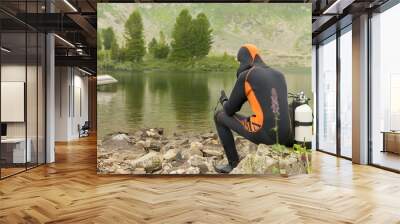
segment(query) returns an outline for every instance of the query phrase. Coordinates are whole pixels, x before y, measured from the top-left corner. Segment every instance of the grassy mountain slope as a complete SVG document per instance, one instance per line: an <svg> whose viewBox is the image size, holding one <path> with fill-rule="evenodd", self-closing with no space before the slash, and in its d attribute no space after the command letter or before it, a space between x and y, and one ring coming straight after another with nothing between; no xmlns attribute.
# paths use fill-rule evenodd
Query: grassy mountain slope
<svg viewBox="0 0 400 224"><path fill-rule="evenodd" d="M145 30L145 38L148 43L153 36L158 37L159 30L163 30L169 41L175 20L180 11L185 8L189 10L193 17L198 13L202 12L206 14L209 19L214 31L213 35L214 43L210 54L221 54L225 52L231 55L235 55L239 47L245 43L251 43L255 44L259 47L266 62L270 60L275 62L275 64L279 64L279 60L290 61L295 61L294 64L310 65L311 45L311 4L267 4L263 3L251 4L212 4L208 3L190 4L163 4L145 3L141 4L123 3L98 3L98 28L103 29L103 28L112 27L116 33L121 46L124 44L124 24L130 13L134 10L140 10L143 19Z"/></svg>

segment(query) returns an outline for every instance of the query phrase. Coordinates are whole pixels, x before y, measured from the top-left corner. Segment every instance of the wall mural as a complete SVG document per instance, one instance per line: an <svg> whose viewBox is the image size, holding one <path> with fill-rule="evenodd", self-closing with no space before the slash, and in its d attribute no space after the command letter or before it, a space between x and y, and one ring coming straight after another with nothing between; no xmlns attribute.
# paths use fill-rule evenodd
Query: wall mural
<svg viewBox="0 0 400 224"><path fill-rule="evenodd" d="M311 83L311 4L207 4L203 3L179 4L122 3L98 3L98 131L97 172L103 174L268 174L287 176L311 172L312 100Z"/></svg>

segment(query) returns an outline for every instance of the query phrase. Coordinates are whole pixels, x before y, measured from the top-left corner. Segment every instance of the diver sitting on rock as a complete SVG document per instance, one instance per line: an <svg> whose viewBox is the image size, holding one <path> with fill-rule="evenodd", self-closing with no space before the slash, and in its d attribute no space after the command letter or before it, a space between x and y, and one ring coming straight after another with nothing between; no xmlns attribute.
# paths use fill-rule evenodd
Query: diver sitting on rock
<svg viewBox="0 0 400 224"><path fill-rule="evenodd" d="M215 170L220 173L229 173L238 165L239 159L231 129L235 132L256 144L264 144L271 145L276 143L276 132L279 136L280 144L291 145L291 128L288 107L287 87L285 79L282 73L267 66L261 58L257 48L251 44L246 44L239 49L237 60L241 63L237 72L237 80L228 100L222 91L220 101L224 108L216 112L214 116L217 131L229 163L225 165L219 165L215 166ZM247 100L254 114L249 117L243 116L237 113ZM277 132L273 131L275 127L275 116L280 116L277 125Z"/></svg>

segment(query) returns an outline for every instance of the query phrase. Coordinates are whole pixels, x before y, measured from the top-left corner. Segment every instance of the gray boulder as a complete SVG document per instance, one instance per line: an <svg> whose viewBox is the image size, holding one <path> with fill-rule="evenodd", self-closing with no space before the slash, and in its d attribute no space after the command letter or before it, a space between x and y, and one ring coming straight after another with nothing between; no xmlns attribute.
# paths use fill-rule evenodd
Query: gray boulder
<svg viewBox="0 0 400 224"><path fill-rule="evenodd" d="M193 155L195 156L190 157L188 161L188 164L192 167L198 167L200 171L201 174L205 174L211 172L215 171L214 170L212 162L213 161L208 158L207 158L197 155Z"/></svg>
<svg viewBox="0 0 400 224"><path fill-rule="evenodd" d="M154 151L150 151L150 152L139 158L132 161L131 160L131 165L136 168L144 168L148 174L149 173L161 169L162 162L160 153Z"/></svg>
<svg viewBox="0 0 400 224"><path fill-rule="evenodd" d="M207 145L203 147L201 151L202 151L205 157L214 157L212 156L219 158L223 159L222 158L224 154L223 148L221 146L211 145Z"/></svg>
<svg viewBox="0 0 400 224"><path fill-rule="evenodd" d="M203 154L200 150L187 148L181 150L179 155L181 160L188 160L191 156L196 155L203 156Z"/></svg>
<svg viewBox="0 0 400 224"><path fill-rule="evenodd" d="M105 149L125 149L130 147L133 145L130 138L129 137L126 133L117 133L110 136L103 141L102 142L102 147Z"/></svg>
<svg viewBox="0 0 400 224"><path fill-rule="evenodd" d="M179 152L179 150L175 148L171 148L173 149L169 149L166 153L163 154L163 159L167 161L171 161L176 159L176 157Z"/></svg>
<svg viewBox="0 0 400 224"><path fill-rule="evenodd" d="M203 144L199 142L191 142L190 145L190 149L195 151L200 150L204 149L203 148Z"/></svg>

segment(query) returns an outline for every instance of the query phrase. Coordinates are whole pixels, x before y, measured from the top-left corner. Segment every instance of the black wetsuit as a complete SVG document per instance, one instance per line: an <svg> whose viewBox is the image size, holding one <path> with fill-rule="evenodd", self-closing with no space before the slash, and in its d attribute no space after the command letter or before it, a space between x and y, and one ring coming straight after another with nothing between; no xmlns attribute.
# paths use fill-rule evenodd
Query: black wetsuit
<svg viewBox="0 0 400 224"><path fill-rule="evenodd" d="M279 105L279 116L278 125L279 143L286 145L291 144L291 128L288 107L287 87L284 76L279 72L267 66L261 59L257 52L244 46L239 50L238 57L240 64L237 74L237 80L228 100L223 103L223 109L215 113L215 120L216 128L230 165L235 167L239 161L238 155L231 130L251 141L257 144L263 143L269 145L276 143L276 136L274 131L272 130L275 126L275 122L271 97L273 94ZM250 117L246 117L237 113L246 101L248 101L254 114Z"/></svg>

